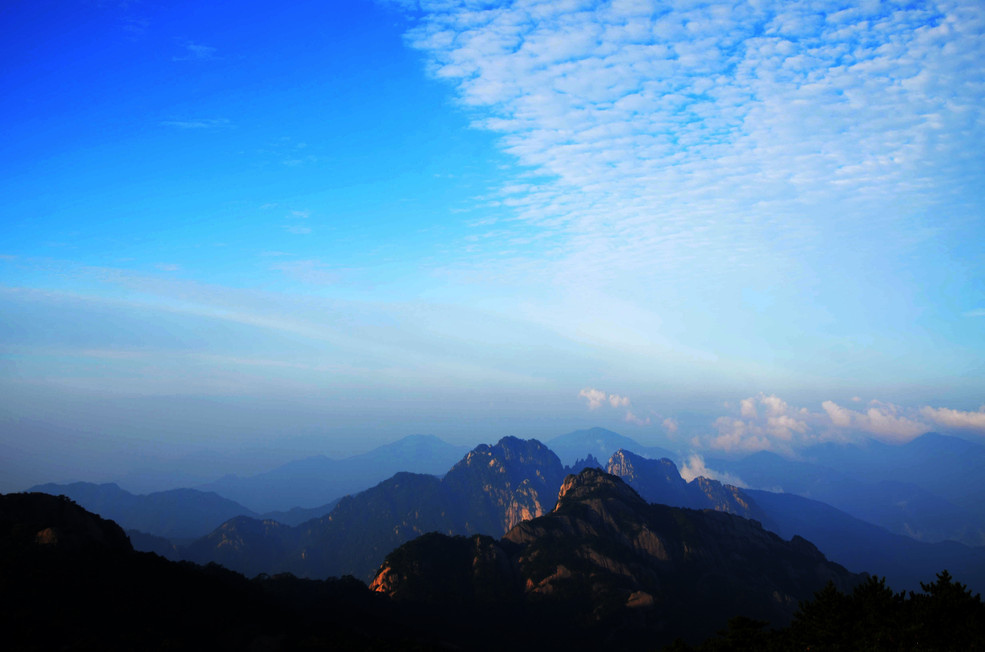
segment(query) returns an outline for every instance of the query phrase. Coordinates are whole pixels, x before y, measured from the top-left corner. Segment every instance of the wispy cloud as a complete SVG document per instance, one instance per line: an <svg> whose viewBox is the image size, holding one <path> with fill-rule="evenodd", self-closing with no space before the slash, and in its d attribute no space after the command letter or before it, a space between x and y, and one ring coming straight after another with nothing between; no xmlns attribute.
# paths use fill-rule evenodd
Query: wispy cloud
<svg viewBox="0 0 985 652"><path fill-rule="evenodd" d="M224 118L216 119L200 119L170 120L162 121L160 125L181 129L212 129L229 127L231 124L229 120Z"/></svg>
<svg viewBox="0 0 985 652"><path fill-rule="evenodd" d="M216 59L217 48L189 41L182 43L182 54L172 57L172 61L207 61Z"/></svg>
<svg viewBox="0 0 985 652"><path fill-rule="evenodd" d="M801 252L823 247L819 232L880 234L882 246L902 245L914 230L891 228L936 204L943 189L968 189L968 162L978 155L967 143L982 142L985 126L980 60L985 59L985 10L980 3L874 3L822 11L807 1L746 3L580 2L477 3L465 0L420 0L419 22L408 40L426 54L432 75L451 84L479 127L499 134L501 146L529 172L499 198L519 219L507 241L526 226L535 228L558 254L551 259L560 278L607 280L634 269L661 276L735 274L744 267L794 264ZM523 255L511 259L523 274ZM907 210L877 210L890 204ZM864 228L856 219L868 215Z"/></svg>

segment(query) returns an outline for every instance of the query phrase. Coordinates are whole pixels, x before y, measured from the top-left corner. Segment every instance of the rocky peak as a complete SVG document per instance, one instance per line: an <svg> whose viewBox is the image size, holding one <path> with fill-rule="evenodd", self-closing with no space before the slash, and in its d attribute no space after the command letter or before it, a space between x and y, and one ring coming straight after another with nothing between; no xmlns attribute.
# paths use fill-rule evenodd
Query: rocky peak
<svg viewBox="0 0 985 652"><path fill-rule="evenodd" d="M462 501L463 518L467 520L466 533L486 533L500 535L521 521L536 517L548 512L554 507L558 487L564 475L564 470L558 457L538 440L522 440L515 437L504 437L494 445L479 445L447 473L442 484Z"/></svg>
<svg viewBox="0 0 985 652"><path fill-rule="evenodd" d="M750 520L708 510L701 511L648 503L620 478L593 468L565 477L558 494L558 506L549 514L516 524L499 542L428 535L390 553L372 588L402 598L458 604L483 590L501 600L513 600L562 615L578 623L598 623L600 632L612 632L616 624L647 629L654 633L678 633L738 614L779 624L788 621L800 600L807 599L831 580L842 590L851 587L859 578L829 562L808 542L798 539L786 542Z"/></svg>
<svg viewBox="0 0 985 652"><path fill-rule="evenodd" d="M628 504L645 506L646 502L621 479L600 469L587 468L576 474L568 475L564 480L559 491L557 505L554 511L559 511L562 507L575 503L586 503L600 499L611 500L619 500Z"/></svg>
<svg viewBox="0 0 985 652"><path fill-rule="evenodd" d="M582 459L576 460L576 462L565 469L570 473L577 473L586 468L597 468L602 469L603 467L602 463L593 455L589 453Z"/></svg>
<svg viewBox="0 0 985 652"><path fill-rule="evenodd" d="M671 460L664 458L655 460L642 457L624 449L620 449L610 459L607 466L607 472L620 477L637 491L646 501L681 507L702 507L699 500L693 499L689 494L687 484L680 475L678 468Z"/></svg>

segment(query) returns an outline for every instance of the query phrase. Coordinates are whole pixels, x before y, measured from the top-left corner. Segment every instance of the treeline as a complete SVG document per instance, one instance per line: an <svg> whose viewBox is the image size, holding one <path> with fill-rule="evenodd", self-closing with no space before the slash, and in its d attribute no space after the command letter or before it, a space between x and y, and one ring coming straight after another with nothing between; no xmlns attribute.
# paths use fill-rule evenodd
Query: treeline
<svg viewBox="0 0 985 652"><path fill-rule="evenodd" d="M816 594L815 599L801 604L790 627L771 631L764 622L739 617L731 620L727 628L696 647L678 641L664 650L668 652L723 652L737 650L836 652L841 651L957 651L985 650L985 606L979 594L973 594L945 570L938 574L935 583L921 584L922 592L895 592L886 585L885 578L871 577L847 595L830 585Z"/></svg>

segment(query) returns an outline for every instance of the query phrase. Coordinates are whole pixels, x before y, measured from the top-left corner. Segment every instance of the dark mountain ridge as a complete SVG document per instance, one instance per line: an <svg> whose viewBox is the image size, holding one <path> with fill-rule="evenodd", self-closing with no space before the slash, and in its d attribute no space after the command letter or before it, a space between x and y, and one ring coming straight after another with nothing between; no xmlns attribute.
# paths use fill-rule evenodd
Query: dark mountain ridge
<svg viewBox="0 0 985 652"><path fill-rule="evenodd" d="M430 603L437 606L464 603L520 606L550 620L581 625L576 629L601 645L619 646L672 640L679 636L702 637L711 626L739 613L778 624L787 624L800 603L830 582L845 591L864 579L827 560L812 544L798 537L786 542L750 520L720 512L692 510L648 503L618 477L590 468L564 479L557 505L551 513L518 523L498 542L488 537L452 538L436 534L417 539L390 553L370 587L400 600Z"/></svg>

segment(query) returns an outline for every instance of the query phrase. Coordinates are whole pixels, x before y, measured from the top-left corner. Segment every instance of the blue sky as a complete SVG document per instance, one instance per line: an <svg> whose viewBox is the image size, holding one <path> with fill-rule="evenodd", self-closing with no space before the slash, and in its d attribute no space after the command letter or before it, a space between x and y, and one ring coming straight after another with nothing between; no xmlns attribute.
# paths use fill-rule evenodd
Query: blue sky
<svg viewBox="0 0 985 652"><path fill-rule="evenodd" d="M929 429L985 437L985 68L985 8L978 2L515 2L342 0L330 3L245 2L231 8L191 2L16 2L2 10L0 186L0 455L20 481L115 473L156 459L211 454L245 464L243 450L264 450L267 461L301 452L348 453L419 431L467 444L511 434L546 438L584 425L605 425L646 442L719 453L771 449L790 455L815 442L866 437L902 442Z"/></svg>

